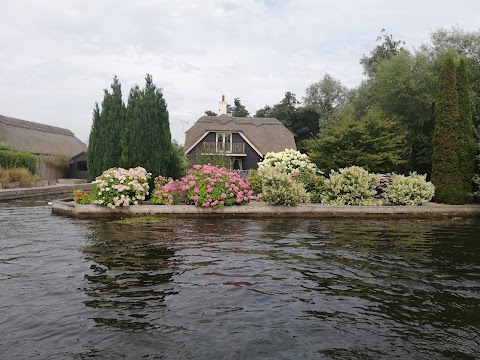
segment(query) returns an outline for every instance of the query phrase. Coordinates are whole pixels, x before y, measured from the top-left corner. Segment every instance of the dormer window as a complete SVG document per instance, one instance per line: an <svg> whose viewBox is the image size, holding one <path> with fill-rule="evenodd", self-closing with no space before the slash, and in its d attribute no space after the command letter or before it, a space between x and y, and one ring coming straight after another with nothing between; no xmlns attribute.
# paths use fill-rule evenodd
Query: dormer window
<svg viewBox="0 0 480 360"><path fill-rule="evenodd" d="M216 151L219 152L232 152L232 133L216 133Z"/></svg>

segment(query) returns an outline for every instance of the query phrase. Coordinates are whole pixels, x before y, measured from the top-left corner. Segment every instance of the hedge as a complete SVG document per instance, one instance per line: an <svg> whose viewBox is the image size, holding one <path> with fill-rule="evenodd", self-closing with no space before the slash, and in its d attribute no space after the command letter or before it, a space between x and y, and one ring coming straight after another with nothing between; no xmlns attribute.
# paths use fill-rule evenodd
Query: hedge
<svg viewBox="0 0 480 360"><path fill-rule="evenodd" d="M7 168L24 168L28 169L31 173L35 173L36 165L36 158L33 154L25 152L15 150L6 146L0 146L0 167Z"/></svg>

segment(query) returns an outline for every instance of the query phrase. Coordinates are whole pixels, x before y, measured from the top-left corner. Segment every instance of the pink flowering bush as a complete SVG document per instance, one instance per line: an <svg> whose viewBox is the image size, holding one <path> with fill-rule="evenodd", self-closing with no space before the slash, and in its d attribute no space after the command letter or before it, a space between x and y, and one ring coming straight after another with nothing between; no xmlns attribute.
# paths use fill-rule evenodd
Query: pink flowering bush
<svg viewBox="0 0 480 360"><path fill-rule="evenodd" d="M247 204L253 197L253 191L249 189L249 184L247 180L242 179L238 173L229 171L225 168L206 164L204 165L195 165L189 171L187 175L179 180L175 181L161 177L156 178L156 185L151 202L157 204L174 204L183 199L184 203L206 208Z"/></svg>
<svg viewBox="0 0 480 360"><path fill-rule="evenodd" d="M162 176L159 176L154 179L154 185L155 185L150 202L151 204L166 205L177 205L181 200L181 196L179 192L179 181L175 181L171 178L166 178Z"/></svg>
<svg viewBox="0 0 480 360"><path fill-rule="evenodd" d="M105 171L91 183L95 185L92 191L93 204L104 205L113 209L116 207L126 207L132 204L136 205L142 202L148 194L149 186L148 181L151 174L141 167L127 169L121 168L112 168Z"/></svg>
<svg viewBox="0 0 480 360"><path fill-rule="evenodd" d="M223 167L213 166L209 164L203 165L194 165L185 177L181 179L179 189L186 203L201 207L217 207L246 204L253 198L253 191L249 189L249 182L241 178L238 173L230 171Z"/></svg>

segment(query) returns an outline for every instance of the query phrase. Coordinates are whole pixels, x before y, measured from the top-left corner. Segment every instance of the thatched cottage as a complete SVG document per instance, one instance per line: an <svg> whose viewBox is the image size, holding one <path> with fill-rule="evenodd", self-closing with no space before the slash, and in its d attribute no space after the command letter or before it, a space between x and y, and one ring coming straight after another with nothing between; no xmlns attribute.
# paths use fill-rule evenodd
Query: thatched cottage
<svg viewBox="0 0 480 360"><path fill-rule="evenodd" d="M83 142L76 138L72 132L66 129L32 122L4 116L0 114L0 142L6 143L18 150L29 152L38 157L36 174L47 180L54 180L65 177L65 173L69 159L87 150L86 146Z"/></svg>
<svg viewBox="0 0 480 360"><path fill-rule="evenodd" d="M262 160L267 152L278 152L288 149L296 149L294 135L278 119L270 118L234 117L226 114L226 102L222 96L219 116L201 116L192 127L186 131L186 136L184 148L186 156L191 157L198 153L218 153L230 157L233 170L241 170L258 169L257 163Z"/></svg>

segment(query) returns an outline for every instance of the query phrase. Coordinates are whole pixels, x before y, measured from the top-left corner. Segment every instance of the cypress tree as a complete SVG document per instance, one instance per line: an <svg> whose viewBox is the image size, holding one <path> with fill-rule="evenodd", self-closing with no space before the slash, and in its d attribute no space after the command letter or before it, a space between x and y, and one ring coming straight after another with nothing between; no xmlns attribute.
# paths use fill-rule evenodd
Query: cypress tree
<svg viewBox="0 0 480 360"><path fill-rule="evenodd" d="M111 86L112 91L110 94L107 89L104 89L104 98L101 105L100 111L97 104L94 113L94 122L90 136L89 142L88 157L89 174L93 178L99 175L106 169L119 166L121 157L121 136L126 120L126 110L122 98L121 85L116 75Z"/></svg>
<svg viewBox="0 0 480 360"><path fill-rule="evenodd" d="M129 167L136 166L142 166L149 172L151 172L153 177L160 175L167 176L167 172L171 149L171 137L169 123L169 116L166 103L161 90L154 85L151 75L147 74L145 88L140 91L137 86L131 90L127 107L127 125L124 133L122 137L122 164Z"/></svg>
<svg viewBox="0 0 480 360"><path fill-rule="evenodd" d="M475 173L476 153L476 147L474 133L472 114L472 101L470 85L468 80L466 59L462 57L459 62L457 73L457 85L459 108L458 139L459 170L462 177L462 190L465 202L469 200L469 195L472 191L472 179Z"/></svg>
<svg viewBox="0 0 480 360"><path fill-rule="evenodd" d="M462 177L460 173L459 160L459 153L457 144L458 138L459 119L458 98L455 61L452 54L449 54L445 60L440 76L435 106L435 112L436 120L433 141L432 168L432 181L436 188L435 200L439 202L453 204L461 204L465 201L462 189Z"/></svg>
<svg viewBox="0 0 480 360"><path fill-rule="evenodd" d="M97 148L100 136L100 131L101 127L99 123L100 119L100 110L98 104L99 103L95 103L92 119L92 125L88 143L87 158L88 171L91 178L94 179L101 172L100 157L94 155L98 154Z"/></svg>

